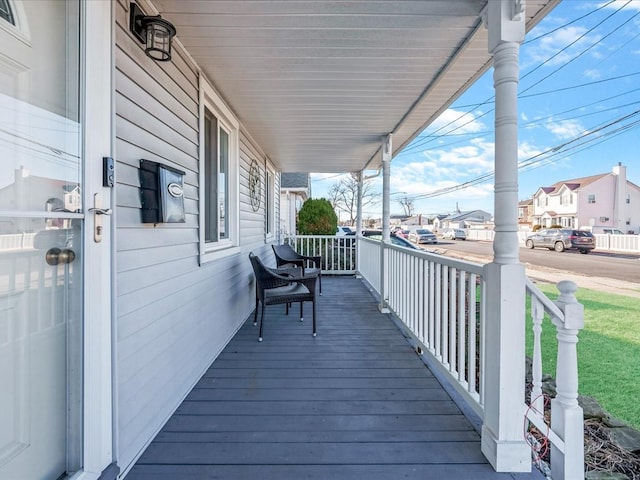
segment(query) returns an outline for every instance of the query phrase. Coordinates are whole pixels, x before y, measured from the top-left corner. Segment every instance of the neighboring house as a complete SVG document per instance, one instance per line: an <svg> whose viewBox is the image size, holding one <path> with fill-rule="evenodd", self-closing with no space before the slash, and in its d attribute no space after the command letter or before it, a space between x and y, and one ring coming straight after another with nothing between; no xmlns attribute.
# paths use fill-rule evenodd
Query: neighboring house
<svg viewBox="0 0 640 480"><path fill-rule="evenodd" d="M291 173L281 172L280 191L280 231L283 236L297 234L297 215L302 205L311 195L310 173Z"/></svg>
<svg viewBox="0 0 640 480"><path fill-rule="evenodd" d="M495 69L496 105L517 112L518 49L526 33L556 6L556 0L517 1L395 2L291 2L147 0L0 0L0 159L0 214L6 234L18 235L25 224L40 233L42 249L26 248L0 256L0 406L0 478L20 479L66 478L111 480L124 477L254 310L256 294L250 251L274 262L271 245L279 241L281 171L337 173L381 169L388 203L391 159L495 63L507 67ZM482 450L494 467L508 472L531 469L531 451L521 432L524 391L524 269L498 258L488 266L488 331L480 351L487 355L481 399L490 407L483 419ZM505 159L498 167L508 188L496 191L496 206L506 227L515 228L518 218L509 218L517 180L517 150L503 122L496 124L496 148ZM144 26L156 22L157 42L146 44ZM70 223L70 233L46 227Z"/></svg>
<svg viewBox="0 0 640 480"><path fill-rule="evenodd" d="M532 227L533 205L533 199L526 199L528 200L523 200L518 203L518 221L519 229L525 231L530 231Z"/></svg>
<svg viewBox="0 0 640 480"><path fill-rule="evenodd" d="M491 213L481 210L471 210L473 211L458 212L447 216L443 218L436 217L434 221L434 227L438 230L449 228L483 228L486 226L493 225L491 221L493 217Z"/></svg>
<svg viewBox="0 0 640 480"><path fill-rule="evenodd" d="M627 180L626 166L618 164L608 173L561 181L547 187L540 187L533 196L533 224L542 226L559 225L563 227L576 228L591 226L606 226L620 229L625 232L631 231L637 233L640 228L640 187Z"/></svg>

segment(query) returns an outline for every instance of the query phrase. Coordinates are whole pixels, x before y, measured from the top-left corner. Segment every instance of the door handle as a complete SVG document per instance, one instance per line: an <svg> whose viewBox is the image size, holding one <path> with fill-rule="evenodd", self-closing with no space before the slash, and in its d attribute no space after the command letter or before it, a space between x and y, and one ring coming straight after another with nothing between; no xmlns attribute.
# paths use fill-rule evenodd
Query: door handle
<svg viewBox="0 0 640 480"><path fill-rule="evenodd" d="M67 264L73 262L76 256L74 251L67 249L62 249L55 247L48 250L45 255L45 260L47 264L53 266L61 264Z"/></svg>
<svg viewBox="0 0 640 480"><path fill-rule="evenodd" d="M94 196L94 206L88 209L87 211L94 214L94 243L100 243L103 235L102 216L107 216L112 215L113 211L109 208L102 208L102 198L101 194L97 193Z"/></svg>
<svg viewBox="0 0 640 480"><path fill-rule="evenodd" d="M88 209L88 212L93 213L97 215L110 215L112 214L112 210L108 208L106 209L94 207Z"/></svg>

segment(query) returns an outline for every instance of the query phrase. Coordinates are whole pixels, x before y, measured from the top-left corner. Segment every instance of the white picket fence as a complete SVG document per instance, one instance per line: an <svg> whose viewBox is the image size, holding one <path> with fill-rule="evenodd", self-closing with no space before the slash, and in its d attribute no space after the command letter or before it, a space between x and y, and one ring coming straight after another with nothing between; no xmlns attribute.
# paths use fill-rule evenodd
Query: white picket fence
<svg viewBox="0 0 640 480"><path fill-rule="evenodd" d="M631 253L640 254L640 235L624 235L602 234L594 234L596 241L596 251L603 251ZM491 230L483 230L467 229L467 239L471 240L488 241L493 241L495 231ZM518 238L521 245L524 245L527 237L532 232L525 232L519 231Z"/></svg>

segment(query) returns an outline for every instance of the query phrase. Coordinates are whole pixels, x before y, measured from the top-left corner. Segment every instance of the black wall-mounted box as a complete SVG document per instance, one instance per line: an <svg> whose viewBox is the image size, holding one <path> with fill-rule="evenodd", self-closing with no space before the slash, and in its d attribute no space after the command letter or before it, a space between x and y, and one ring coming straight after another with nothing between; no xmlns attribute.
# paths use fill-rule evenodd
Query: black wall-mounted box
<svg viewBox="0 0 640 480"><path fill-rule="evenodd" d="M140 177L142 212L142 223L185 223L184 199L184 191L183 180L185 172L152 161L140 159Z"/></svg>

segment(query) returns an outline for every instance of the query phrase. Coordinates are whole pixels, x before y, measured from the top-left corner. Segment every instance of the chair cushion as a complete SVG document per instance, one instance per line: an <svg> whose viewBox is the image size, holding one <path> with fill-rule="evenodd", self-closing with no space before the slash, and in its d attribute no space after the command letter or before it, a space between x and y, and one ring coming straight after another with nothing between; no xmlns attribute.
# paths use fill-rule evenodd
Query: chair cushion
<svg viewBox="0 0 640 480"><path fill-rule="evenodd" d="M311 300L313 296L304 284L292 284L290 285L269 289L264 292L266 305L279 303L298 302L304 300Z"/></svg>

